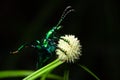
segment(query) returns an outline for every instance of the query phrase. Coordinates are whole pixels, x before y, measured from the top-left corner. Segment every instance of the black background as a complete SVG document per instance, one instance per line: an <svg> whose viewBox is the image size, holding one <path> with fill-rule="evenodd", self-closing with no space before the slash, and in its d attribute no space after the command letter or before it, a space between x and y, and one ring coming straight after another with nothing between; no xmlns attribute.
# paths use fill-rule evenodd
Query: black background
<svg viewBox="0 0 120 80"><path fill-rule="evenodd" d="M57 33L61 35L68 34L73 34L77 36L80 40L82 45L82 54L83 54L80 58L80 64L82 64L86 66L90 69L97 75L99 76L101 80L120 80L119 73L119 66L120 68L119 59L120 54L119 47L119 32L120 28L119 19L120 19L119 14L119 3L115 0L43 0L45 1L39 0L0 0L0 70L16 70L20 69L21 70L25 69L29 70L30 69L34 70L35 68L36 56L37 58L36 54L32 54L33 49L32 51L31 49L16 55L12 55L8 52L15 50L22 44L26 42L30 42L37 39L41 39L49 29L56 25L59 20L62 13L66 6L67 6L71 5L75 10L75 12L70 13L64 20L61 24L63 27L61 31ZM70 80L94 80L94 78L89 75L89 74L78 67L74 65L71 65L71 67Z"/></svg>

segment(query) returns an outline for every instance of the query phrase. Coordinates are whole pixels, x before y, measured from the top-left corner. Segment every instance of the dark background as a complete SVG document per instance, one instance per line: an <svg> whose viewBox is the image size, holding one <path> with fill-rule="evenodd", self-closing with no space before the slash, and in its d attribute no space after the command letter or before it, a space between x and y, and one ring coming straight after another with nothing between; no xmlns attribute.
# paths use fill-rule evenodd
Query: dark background
<svg viewBox="0 0 120 80"><path fill-rule="evenodd" d="M49 29L56 25L59 20L62 13L66 6L71 5L75 10L75 12L70 13L64 20L61 24L63 27L61 31L59 33L60 35L69 34L73 34L77 36L80 40L82 45L82 52L83 56L81 56L80 60L80 64L82 64L86 66L94 72L102 80L120 80L119 73L119 66L120 68L119 59L120 54L119 47L119 33L120 28L119 19L120 19L119 14L119 3L115 0L42 0L44 1L38 0L0 0L0 70L16 70L20 69L21 70L25 69L30 70L28 69L35 70L36 54L32 54L33 49L32 51L31 49L26 52L22 52L21 54L13 55L12 55L8 52L16 50L20 45L26 42L30 42L37 39L41 39ZM72 65L70 76L71 80L94 80L94 78L92 77L86 72L78 67L74 65Z"/></svg>

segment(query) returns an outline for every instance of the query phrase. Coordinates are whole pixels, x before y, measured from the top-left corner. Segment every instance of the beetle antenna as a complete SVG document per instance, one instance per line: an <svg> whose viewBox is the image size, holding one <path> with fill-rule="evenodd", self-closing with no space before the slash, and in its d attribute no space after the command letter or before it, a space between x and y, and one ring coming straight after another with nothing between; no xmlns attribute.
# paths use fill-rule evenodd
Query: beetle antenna
<svg viewBox="0 0 120 80"><path fill-rule="evenodd" d="M27 48L28 47L26 43L22 45L15 51L9 53L12 54L16 54L20 52L23 48Z"/></svg>
<svg viewBox="0 0 120 80"><path fill-rule="evenodd" d="M63 20L70 12L74 11L74 8L73 10L71 6L67 6L63 12L59 21L57 25L55 26L58 27Z"/></svg>
<svg viewBox="0 0 120 80"><path fill-rule="evenodd" d="M47 47L48 43L49 36L50 38L51 36L51 34L52 36L54 32L60 29L61 29L62 26L59 26L60 24L63 20L70 12L74 11L74 8L73 10L71 6L67 6L63 12L60 19L57 24L57 25L47 32L46 37L43 41L44 46Z"/></svg>

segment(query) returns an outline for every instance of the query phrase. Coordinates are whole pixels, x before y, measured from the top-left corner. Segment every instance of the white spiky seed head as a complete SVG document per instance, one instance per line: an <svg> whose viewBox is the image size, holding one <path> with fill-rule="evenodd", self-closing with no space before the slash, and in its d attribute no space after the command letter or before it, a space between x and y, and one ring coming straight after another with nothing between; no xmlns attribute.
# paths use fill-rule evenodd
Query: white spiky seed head
<svg viewBox="0 0 120 80"><path fill-rule="evenodd" d="M64 35L66 36L61 36L58 42L58 46L57 44L58 49L56 49L56 54L58 55L58 59L60 59L62 61L71 62L69 63L73 62L73 64L75 60L80 59L78 58L82 55L81 52L81 48L80 41L77 39L79 38L77 38L73 35Z"/></svg>

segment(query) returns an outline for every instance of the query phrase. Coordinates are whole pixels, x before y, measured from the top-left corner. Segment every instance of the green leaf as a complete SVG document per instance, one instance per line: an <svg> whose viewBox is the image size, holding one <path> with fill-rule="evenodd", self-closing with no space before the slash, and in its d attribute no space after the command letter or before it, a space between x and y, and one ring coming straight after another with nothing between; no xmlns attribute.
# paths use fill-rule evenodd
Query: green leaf
<svg viewBox="0 0 120 80"><path fill-rule="evenodd" d="M13 77L11 78L16 77L24 77L29 75L35 71L27 70L9 70L7 71L0 71L0 79L7 78ZM62 80L63 78L57 75L53 74L50 74L50 73L45 77L48 78L58 80ZM41 77L45 76L43 75L41 76L39 77Z"/></svg>
<svg viewBox="0 0 120 80"><path fill-rule="evenodd" d="M95 80L100 80L100 78L99 78L90 70L86 67L82 65L79 64L79 66L89 73L90 74L95 78L97 79Z"/></svg>
<svg viewBox="0 0 120 80"><path fill-rule="evenodd" d="M33 71L27 70L9 70L7 71L0 71L0 80L2 78L15 77L23 77L31 74Z"/></svg>

